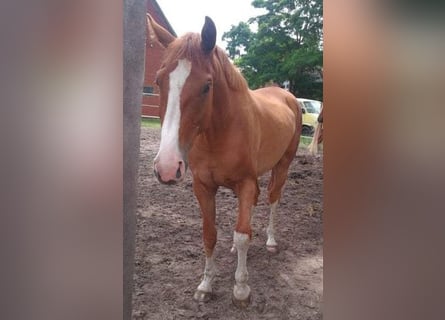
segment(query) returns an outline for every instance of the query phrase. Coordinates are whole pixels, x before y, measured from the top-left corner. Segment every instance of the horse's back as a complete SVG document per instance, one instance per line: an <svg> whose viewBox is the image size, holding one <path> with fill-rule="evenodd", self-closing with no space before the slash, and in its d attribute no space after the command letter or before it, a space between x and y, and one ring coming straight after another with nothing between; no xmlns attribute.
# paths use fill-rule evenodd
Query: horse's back
<svg viewBox="0 0 445 320"><path fill-rule="evenodd" d="M269 118L280 120L281 117L292 117L288 111L292 111L293 117L297 119L298 115L301 111L295 96L288 91L278 87L266 87L251 91L253 96L255 97L261 112L265 114Z"/></svg>
<svg viewBox="0 0 445 320"><path fill-rule="evenodd" d="M283 89L276 87L267 87L251 91L253 97L257 105L258 113L258 123L261 129L259 153L258 158L258 171L261 174L273 167L283 156L286 152L290 152L294 153L297 149L299 136L301 129L301 109L294 95Z"/></svg>

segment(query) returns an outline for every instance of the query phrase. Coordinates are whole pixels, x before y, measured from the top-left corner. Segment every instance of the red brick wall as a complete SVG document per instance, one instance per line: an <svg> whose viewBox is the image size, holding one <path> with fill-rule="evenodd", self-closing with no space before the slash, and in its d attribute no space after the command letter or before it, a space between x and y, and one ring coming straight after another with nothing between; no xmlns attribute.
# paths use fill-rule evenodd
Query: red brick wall
<svg viewBox="0 0 445 320"><path fill-rule="evenodd" d="M158 94L159 92L155 82L156 73L160 66L164 50L165 50L155 38L150 34L150 30L147 30L146 53L145 72L144 87L148 86L153 87L153 93ZM174 31L167 20L158 4L155 0L147 0L147 11L157 23L176 36ZM142 103L142 115L144 116L159 117L159 96L150 96L144 95Z"/></svg>
<svg viewBox="0 0 445 320"><path fill-rule="evenodd" d="M159 93L158 88L155 83L156 73L160 66L163 53L164 49L159 43L148 38L146 44L146 54L147 58L145 64L145 70L144 87L149 86L153 87L154 91L153 90L154 95ZM142 115L144 116L159 117L159 113L158 109L159 103L159 97L155 96L143 96L142 107Z"/></svg>

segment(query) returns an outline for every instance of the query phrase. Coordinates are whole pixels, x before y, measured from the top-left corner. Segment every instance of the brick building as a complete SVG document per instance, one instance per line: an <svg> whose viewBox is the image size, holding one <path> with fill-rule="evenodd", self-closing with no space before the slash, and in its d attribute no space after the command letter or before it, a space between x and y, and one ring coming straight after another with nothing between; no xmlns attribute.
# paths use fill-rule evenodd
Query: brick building
<svg viewBox="0 0 445 320"><path fill-rule="evenodd" d="M159 102L158 89L154 82L157 70L159 69L164 49L153 37L153 30L147 30L146 53L147 58L145 62L145 74L143 91L142 110L142 117L159 117ZM176 34L158 4L156 0L147 0L147 13L149 13L155 21L175 36Z"/></svg>

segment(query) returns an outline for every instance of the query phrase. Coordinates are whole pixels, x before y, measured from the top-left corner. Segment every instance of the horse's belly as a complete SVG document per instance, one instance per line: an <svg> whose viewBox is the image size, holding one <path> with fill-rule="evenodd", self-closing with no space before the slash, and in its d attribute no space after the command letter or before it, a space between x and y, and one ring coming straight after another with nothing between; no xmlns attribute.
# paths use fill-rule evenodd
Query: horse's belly
<svg viewBox="0 0 445 320"><path fill-rule="evenodd" d="M295 137L296 123L294 115L289 109L290 112L277 121L269 121L267 125L263 128L258 155L257 169L259 176L275 166L283 156L290 146Z"/></svg>
<svg viewBox="0 0 445 320"><path fill-rule="evenodd" d="M261 175L270 170L276 165L283 156L289 144L287 146L279 149L278 148L276 152L265 153L267 154L262 154L259 156L257 168L258 175Z"/></svg>

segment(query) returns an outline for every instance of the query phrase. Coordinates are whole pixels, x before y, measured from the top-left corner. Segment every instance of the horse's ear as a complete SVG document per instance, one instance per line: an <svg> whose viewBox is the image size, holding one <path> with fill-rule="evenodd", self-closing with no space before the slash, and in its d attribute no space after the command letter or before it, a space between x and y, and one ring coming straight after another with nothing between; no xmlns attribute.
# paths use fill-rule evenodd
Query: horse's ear
<svg viewBox="0 0 445 320"><path fill-rule="evenodd" d="M174 36L160 25L152 18L150 14L147 13L147 14L148 36L156 38L161 45L165 48L167 48L170 43L175 40L175 36Z"/></svg>
<svg viewBox="0 0 445 320"><path fill-rule="evenodd" d="M216 40L216 27L212 19L207 16L205 18L205 23L202 29L201 34L201 44L203 51L207 54L211 52L215 46Z"/></svg>

